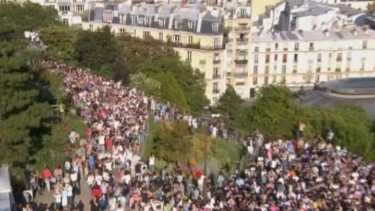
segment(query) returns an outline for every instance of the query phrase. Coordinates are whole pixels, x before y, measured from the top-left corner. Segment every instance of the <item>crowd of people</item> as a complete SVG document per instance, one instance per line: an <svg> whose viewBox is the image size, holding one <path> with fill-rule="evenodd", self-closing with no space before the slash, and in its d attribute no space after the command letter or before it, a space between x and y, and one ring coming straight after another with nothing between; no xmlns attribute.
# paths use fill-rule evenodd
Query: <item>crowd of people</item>
<svg viewBox="0 0 375 211"><path fill-rule="evenodd" d="M49 62L51 72L63 75L65 91L70 94L77 109L77 114L82 117L87 125L86 134L78 134L73 128L69 129L68 137L71 143L79 148L63 168L58 168L53 171L46 169L42 174L48 190L54 187L57 209L70 210L76 207L73 196L75 192L80 193L80 178L84 179L91 189L89 211L117 211L134 210L151 211L204 210L219 211L223 210L258 211L341 211L365 211L375 209L375 189L374 166L366 163L359 157L332 143L333 137L329 141L319 138L312 140L304 140L302 136L296 140L266 140L258 130L250 139L244 141L247 147L250 159L242 166L239 160L232 171L221 171L214 177L198 173L186 174L178 164L169 165L160 170L154 169L158 158L152 155L145 162L140 159L140 150L144 144L147 131L147 121L151 113L156 121L171 121L184 118L193 129L199 127L199 119L187 114L183 114L167 103L160 103L136 89L122 86L120 82L109 81L91 74L89 70L71 67ZM210 129L212 137L219 135L226 138L229 132L220 124L211 124ZM36 190L40 188L37 184L32 183Z"/></svg>

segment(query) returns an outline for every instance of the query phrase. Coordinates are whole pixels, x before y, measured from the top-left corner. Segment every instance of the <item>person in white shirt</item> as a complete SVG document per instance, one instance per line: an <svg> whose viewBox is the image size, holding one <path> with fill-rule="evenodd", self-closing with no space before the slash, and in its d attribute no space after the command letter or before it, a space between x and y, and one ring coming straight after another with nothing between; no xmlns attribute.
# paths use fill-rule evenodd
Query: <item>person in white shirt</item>
<svg viewBox="0 0 375 211"><path fill-rule="evenodd" d="M155 168L155 157L152 153L151 156L149 158L149 170L152 172L154 172Z"/></svg>
<svg viewBox="0 0 375 211"><path fill-rule="evenodd" d="M59 191L58 193L57 191L57 194L56 192L54 196L55 200L55 209L58 210L61 208L61 204L62 196Z"/></svg>
<svg viewBox="0 0 375 211"><path fill-rule="evenodd" d="M79 189L80 187L79 188L78 176L77 172L75 172L73 171L70 175L70 179L72 183L72 184L75 188Z"/></svg>

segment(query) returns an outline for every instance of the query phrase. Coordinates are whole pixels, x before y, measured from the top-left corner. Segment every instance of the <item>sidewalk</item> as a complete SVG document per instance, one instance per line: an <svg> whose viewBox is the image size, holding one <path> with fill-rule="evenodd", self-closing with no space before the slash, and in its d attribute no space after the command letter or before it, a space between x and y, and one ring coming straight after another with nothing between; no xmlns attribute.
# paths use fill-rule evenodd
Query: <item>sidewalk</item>
<svg viewBox="0 0 375 211"><path fill-rule="evenodd" d="M89 206L90 199L91 195L91 191L87 183L84 179L81 179L81 194L75 196L74 201L78 203L79 205L79 211L86 211L90 209ZM48 194L46 191L43 195L38 195L38 194L35 196L33 205L34 207L34 211L40 211L40 204L48 204L49 210L54 210L54 206L55 198L53 197L54 191L55 190L51 190Z"/></svg>

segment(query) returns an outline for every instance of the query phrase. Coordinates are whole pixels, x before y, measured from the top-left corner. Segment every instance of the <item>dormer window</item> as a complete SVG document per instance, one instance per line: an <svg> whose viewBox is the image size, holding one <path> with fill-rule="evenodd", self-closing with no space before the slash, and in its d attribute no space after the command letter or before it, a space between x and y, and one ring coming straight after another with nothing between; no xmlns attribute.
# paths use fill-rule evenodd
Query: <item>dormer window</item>
<svg viewBox="0 0 375 211"><path fill-rule="evenodd" d="M139 25L143 25L143 17L138 17L138 23Z"/></svg>
<svg viewBox="0 0 375 211"><path fill-rule="evenodd" d="M175 20L175 25L174 23L175 26L173 27L177 30L181 29L180 28L181 23L180 20Z"/></svg>
<svg viewBox="0 0 375 211"><path fill-rule="evenodd" d="M194 25L195 25L194 21L189 21L188 24L188 29L194 29Z"/></svg>
<svg viewBox="0 0 375 211"><path fill-rule="evenodd" d="M159 27L164 27L164 19L163 18L160 18L158 19Z"/></svg>
<svg viewBox="0 0 375 211"><path fill-rule="evenodd" d="M136 25L137 23L137 17L135 16L131 16L131 25Z"/></svg>
<svg viewBox="0 0 375 211"><path fill-rule="evenodd" d="M219 30L219 23L213 23L212 26L212 31L214 32L218 32Z"/></svg>

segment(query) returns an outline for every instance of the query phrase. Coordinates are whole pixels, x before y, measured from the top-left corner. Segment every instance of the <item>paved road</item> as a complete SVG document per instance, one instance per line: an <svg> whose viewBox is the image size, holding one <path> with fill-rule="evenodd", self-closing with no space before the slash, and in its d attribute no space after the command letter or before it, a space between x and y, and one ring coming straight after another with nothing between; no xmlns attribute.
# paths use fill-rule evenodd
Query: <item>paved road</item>
<svg viewBox="0 0 375 211"><path fill-rule="evenodd" d="M74 200L76 202L79 204L79 211L88 211L89 209L89 204L91 193L90 189L85 180L81 180L81 194L76 196ZM55 190L51 190L50 193L44 193L43 195L39 195L37 194L34 200L34 203L35 211L39 211L40 204L48 204L49 210L53 210L55 200L53 196Z"/></svg>

